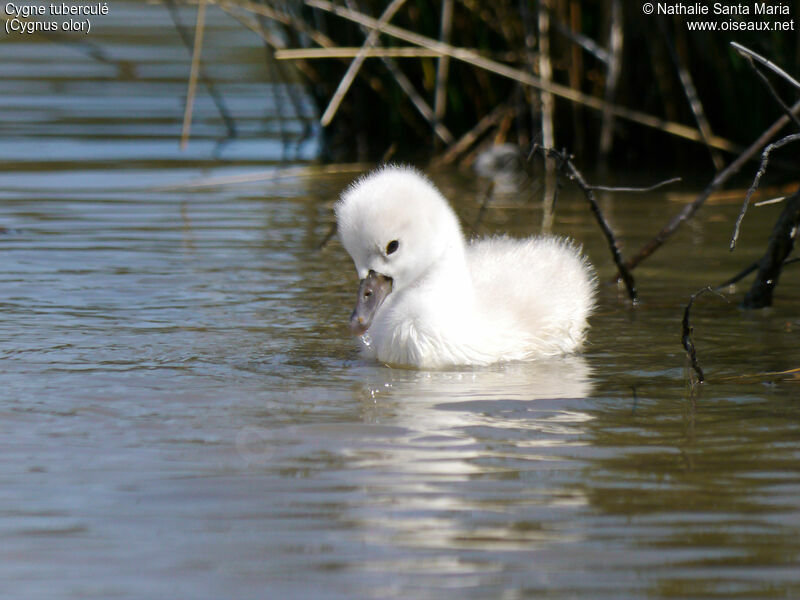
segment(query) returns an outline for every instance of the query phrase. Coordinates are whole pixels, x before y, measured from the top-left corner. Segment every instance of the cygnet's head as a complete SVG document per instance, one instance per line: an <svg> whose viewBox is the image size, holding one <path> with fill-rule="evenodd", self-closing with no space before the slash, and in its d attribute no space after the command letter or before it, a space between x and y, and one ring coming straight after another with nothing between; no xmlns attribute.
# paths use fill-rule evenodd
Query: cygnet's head
<svg viewBox="0 0 800 600"><path fill-rule="evenodd" d="M445 199L429 180L413 168L390 165L378 169L357 180L346 189L335 206L337 226L341 241L353 260L361 283L357 304L350 321L351 330L357 335L364 334L381 305L388 295L410 286L428 274L432 267L452 251L463 251L463 238L457 218Z"/></svg>

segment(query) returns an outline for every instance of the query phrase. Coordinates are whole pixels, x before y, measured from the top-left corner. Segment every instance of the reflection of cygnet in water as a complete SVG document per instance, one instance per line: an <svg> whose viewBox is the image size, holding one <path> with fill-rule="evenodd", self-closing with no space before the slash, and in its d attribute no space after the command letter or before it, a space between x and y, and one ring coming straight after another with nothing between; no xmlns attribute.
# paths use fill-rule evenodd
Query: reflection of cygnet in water
<svg viewBox="0 0 800 600"><path fill-rule="evenodd" d="M592 269L576 244L563 238L541 237L518 239L495 237L466 242L453 209L430 181L412 168L387 166L359 179L344 192L335 209L339 234L344 246L352 258L361 281L357 303L350 320L351 331L362 339L364 355L388 364L425 368L440 368L455 365L487 365L493 363L531 360L573 353L582 349L588 324L587 319L594 306L595 283Z"/></svg>
<svg viewBox="0 0 800 600"><path fill-rule="evenodd" d="M569 356L528 363L511 363L467 370L423 371L372 368L363 371L362 395L369 420L386 425L406 427L418 434L435 435L452 435L455 430L474 425L501 425L512 414L514 426L539 430L556 427L555 420L563 424L566 419L579 424L590 419L589 415L576 409L592 392L590 369L585 357ZM565 400L573 400L568 411L563 411Z"/></svg>
<svg viewBox="0 0 800 600"><path fill-rule="evenodd" d="M513 144L499 144L491 146L480 153L475 161L474 168L478 175L491 181L492 185L492 195L499 195L503 196L517 193L526 188L532 183L527 163L520 147Z"/></svg>

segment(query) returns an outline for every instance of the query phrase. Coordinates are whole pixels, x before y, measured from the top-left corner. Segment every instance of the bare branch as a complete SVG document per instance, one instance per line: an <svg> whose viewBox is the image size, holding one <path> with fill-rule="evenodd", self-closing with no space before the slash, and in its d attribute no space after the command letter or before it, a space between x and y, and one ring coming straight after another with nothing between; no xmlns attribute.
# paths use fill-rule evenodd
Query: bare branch
<svg viewBox="0 0 800 600"><path fill-rule="evenodd" d="M794 248L794 242L800 220L800 188L796 193L789 198L774 226L766 250L758 263L759 267L757 276L742 302L743 307L749 309L766 307L771 305L774 290L778 283L782 270L787 258Z"/></svg>
<svg viewBox="0 0 800 600"><path fill-rule="evenodd" d="M799 90L800 90L800 83L785 71L769 60L755 52L736 42L732 41L731 44L740 54L753 59L780 76Z"/></svg>
<svg viewBox="0 0 800 600"><path fill-rule="evenodd" d="M686 352L690 362L690 366L696 374L699 383L704 383L704 374L697 360L696 349L691 337L693 329L690 325L690 311L695 299L700 295L713 289L708 287L691 295L689 301L685 307L682 322L682 335L681 337L682 345Z"/></svg>
<svg viewBox="0 0 800 600"><path fill-rule="evenodd" d="M717 174L711 182L692 203L688 204L663 227L652 240L643 246L627 263L628 269L633 269L643 260L648 257L654 252L687 220L702 206L709 196L720 188L732 177L774 136L789 122L789 118L784 115L774 122L768 129L731 163L724 170ZM791 107L791 112L796 115L800 110L800 101Z"/></svg>
<svg viewBox="0 0 800 600"><path fill-rule="evenodd" d="M635 303L637 301L638 295L635 285L635 280L623 261L615 235L602 213L594 196L594 188L588 184L581 173L572 162L572 157L565 151L560 152L534 144L528 159L539 153L543 158L547 157L555 159L564 174L582 190L586 199L589 203L592 212L606 239L615 264L618 270L618 276L624 281L630 300Z"/></svg>
<svg viewBox="0 0 800 600"><path fill-rule="evenodd" d="M729 250L734 251L740 231L741 224L743 220L751 199L758 187L761 179L765 173L768 165L770 153L774 150L782 147L792 142L800 140L800 134L791 134L767 146L763 151L760 165L752 184L748 190L736 221L733 234L730 243Z"/></svg>
<svg viewBox="0 0 800 600"><path fill-rule="evenodd" d="M709 286L698 291L691 295L690 299L685 308L682 321L682 335L681 339L683 347L687 354L691 367L696 374L699 383L704 383L704 374L698 362L697 358L696 349L691 336L693 329L690 324L690 313L692 305L697 298L705 293L710 292L715 294L729 303L729 299L712 287Z"/></svg>
<svg viewBox="0 0 800 600"><path fill-rule="evenodd" d="M784 112L794 123L800 129L800 120L792 113L790 108L786 104L765 74L758 68L750 57L746 57L747 62L756 75L779 105Z"/></svg>

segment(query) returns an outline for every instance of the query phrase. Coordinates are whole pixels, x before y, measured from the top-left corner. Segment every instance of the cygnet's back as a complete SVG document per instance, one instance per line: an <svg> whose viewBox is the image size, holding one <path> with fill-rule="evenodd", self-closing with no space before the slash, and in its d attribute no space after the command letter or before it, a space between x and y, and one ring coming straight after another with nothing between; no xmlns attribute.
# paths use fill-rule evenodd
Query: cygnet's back
<svg viewBox="0 0 800 600"><path fill-rule="evenodd" d="M499 236L475 241L468 246L467 259L481 311L486 319L497 319L496 329L516 330L517 334L533 340L538 355L553 355L573 352L580 349L584 343L588 317L593 308L596 283L592 268L577 246L569 239L554 237L539 237L520 239Z"/></svg>

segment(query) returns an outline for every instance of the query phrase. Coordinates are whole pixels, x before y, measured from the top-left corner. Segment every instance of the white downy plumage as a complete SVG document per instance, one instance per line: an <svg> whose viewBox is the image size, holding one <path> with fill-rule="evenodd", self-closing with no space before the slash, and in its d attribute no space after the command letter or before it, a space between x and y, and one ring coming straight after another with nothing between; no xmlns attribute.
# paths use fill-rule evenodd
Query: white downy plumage
<svg viewBox="0 0 800 600"><path fill-rule="evenodd" d="M387 364L428 368L536 359L575 352L584 344L588 316L594 307L595 280L591 266L571 241L554 237L515 239L499 236L466 243L455 213L433 184L415 169L387 165L361 178L345 190L335 209L340 240L354 261L361 283L358 300L350 322L352 331L361 338L365 355Z"/></svg>

